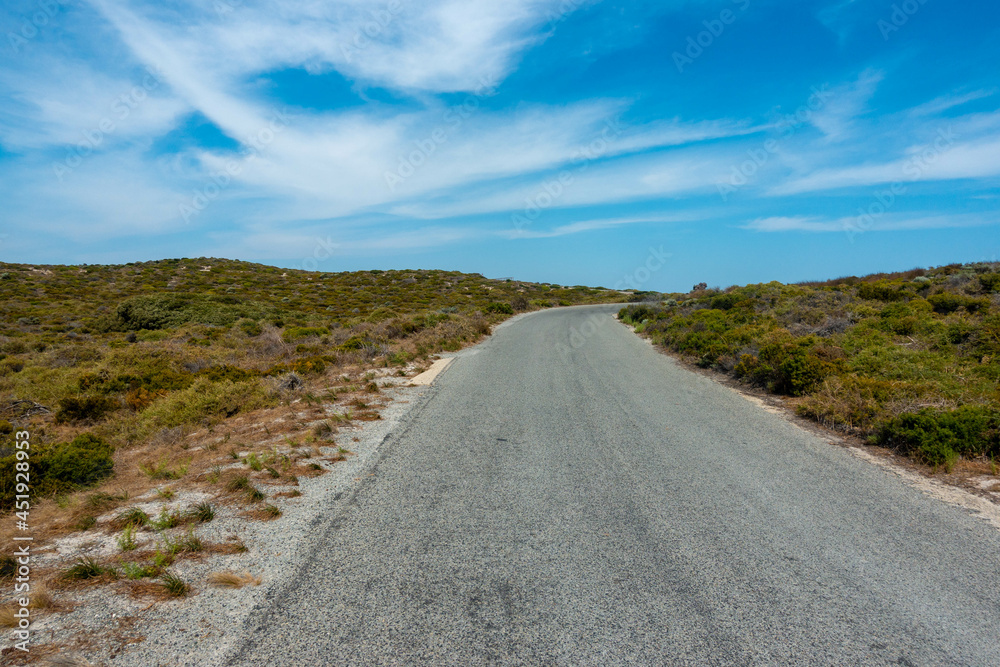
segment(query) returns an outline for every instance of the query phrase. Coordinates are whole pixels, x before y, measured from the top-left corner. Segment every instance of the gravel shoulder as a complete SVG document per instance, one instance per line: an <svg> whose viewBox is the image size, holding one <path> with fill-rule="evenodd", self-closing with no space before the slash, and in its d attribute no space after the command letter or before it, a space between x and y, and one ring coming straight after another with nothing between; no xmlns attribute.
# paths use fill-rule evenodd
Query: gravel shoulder
<svg viewBox="0 0 1000 667"><path fill-rule="evenodd" d="M376 421L359 422L339 430L338 438L353 454L331 466L322 476L299 478L298 497L276 500L283 514L272 521L253 520L237 512L222 509L214 520L198 527L198 535L203 541L223 543L237 536L247 547L246 553L214 554L178 562L170 569L193 587L193 593L187 597L159 602L129 596L105 586L82 587L63 596L74 609L68 613L48 614L33 624L33 645L41 648L36 659L43 661L59 653L89 660L93 665L160 666L166 667L220 665L245 636L242 629L248 617L271 604L274 597L297 573L303 561L316 551L316 527L337 511L337 500L362 483L386 441L434 391L433 386L412 387L404 383L383 392L388 401ZM69 553L84 553L92 557L110 556L119 551L113 537L83 533L58 540L53 550L41 556L38 567L55 562ZM237 589L211 587L208 582L209 573L221 571L248 572L262 582ZM179 509L212 497L208 494L181 490L166 507ZM153 498L139 499L133 504L144 509L164 506ZM139 533L140 547L152 545L154 537ZM55 654L41 647L61 645L65 649ZM321 455L335 454L336 447L320 447Z"/></svg>

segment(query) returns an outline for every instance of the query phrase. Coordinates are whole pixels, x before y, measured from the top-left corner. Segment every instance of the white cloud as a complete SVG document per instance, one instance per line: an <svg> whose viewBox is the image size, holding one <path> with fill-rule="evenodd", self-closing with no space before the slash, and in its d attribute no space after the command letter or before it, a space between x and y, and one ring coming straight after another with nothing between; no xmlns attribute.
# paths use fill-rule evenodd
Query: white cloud
<svg viewBox="0 0 1000 667"><path fill-rule="evenodd" d="M854 134L858 121L868 112L868 104L884 77L884 73L874 70L866 70L858 76L857 80L831 89L823 105L810 115L810 122L832 141L845 141Z"/></svg>
<svg viewBox="0 0 1000 667"><path fill-rule="evenodd" d="M790 180L772 189L771 194L776 195L796 194L849 187L870 186L894 183L906 184L911 182L986 178L1000 176L1000 137L985 138L978 141L952 144L946 143L945 137L952 136L942 129L940 135L932 142L909 148L906 156L889 162L873 163L837 169L820 170L806 176Z"/></svg>
<svg viewBox="0 0 1000 667"><path fill-rule="evenodd" d="M994 225L1000 224L1000 214L966 214L944 215L892 213L874 219L874 224L868 221L862 221L856 216L837 218L828 218L800 216L758 218L742 225L743 229L765 233L788 232L828 233L835 232L855 233L873 231L900 231L930 229L947 229Z"/></svg>
<svg viewBox="0 0 1000 667"><path fill-rule="evenodd" d="M546 230L524 229L509 229L498 232L499 236L510 239L527 239L552 238L612 228L625 225L646 224L664 224L672 222L689 221L691 216L661 216L655 217L618 218L608 219L590 219L562 225Z"/></svg>

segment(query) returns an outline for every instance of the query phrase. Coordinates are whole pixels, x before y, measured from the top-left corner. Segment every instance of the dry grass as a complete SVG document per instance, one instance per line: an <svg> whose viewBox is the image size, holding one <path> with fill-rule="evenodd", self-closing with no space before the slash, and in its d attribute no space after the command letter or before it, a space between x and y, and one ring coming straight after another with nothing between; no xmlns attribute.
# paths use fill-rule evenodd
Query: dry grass
<svg viewBox="0 0 1000 667"><path fill-rule="evenodd" d="M244 513L243 516L250 519L264 521L274 520L280 518L282 514L281 510L276 506L268 504L258 509L251 510Z"/></svg>
<svg viewBox="0 0 1000 667"><path fill-rule="evenodd" d="M47 658L43 664L47 667L93 667L95 665L82 656L70 653L72 654L64 654Z"/></svg>
<svg viewBox="0 0 1000 667"><path fill-rule="evenodd" d="M209 584L215 587L234 589L238 589L250 584L256 586L260 585L262 581L262 577L251 575L248 570L241 573L236 573L231 570L212 572L208 578Z"/></svg>
<svg viewBox="0 0 1000 667"><path fill-rule="evenodd" d="M28 595L29 602L28 609L36 611L52 611L60 609L43 581L32 585L32 590ZM19 619L15 614L20 608L15 599L0 607L0 627L13 628L18 625ZM36 615L32 615L33 620Z"/></svg>
<svg viewBox="0 0 1000 667"><path fill-rule="evenodd" d="M44 583L40 582L33 585L33 590L29 596L30 601L29 608L37 610L48 610L56 608L56 603L50 592Z"/></svg>
<svg viewBox="0 0 1000 667"><path fill-rule="evenodd" d="M8 604L0 608L0 627L7 628L13 628L18 627L19 619L15 614L21 608L17 606Z"/></svg>

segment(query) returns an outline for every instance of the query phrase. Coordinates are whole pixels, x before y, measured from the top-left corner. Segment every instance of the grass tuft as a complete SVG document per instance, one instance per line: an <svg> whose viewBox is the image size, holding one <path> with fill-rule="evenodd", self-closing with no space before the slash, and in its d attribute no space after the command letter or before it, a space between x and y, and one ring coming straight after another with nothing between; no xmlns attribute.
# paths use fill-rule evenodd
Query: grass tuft
<svg viewBox="0 0 1000 667"><path fill-rule="evenodd" d="M262 578L253 576L247 570L239 574L229 570L210 573L208 580L211 585L219 588L238 589L249 584L257 586L262 582Z"/></svg>
<svg viewBox="0 0 1000 667"><path fill-rule="evenodd" d="M250 481L247 475L239 475L229 480L226 485L226 490L232 492L242 491L250 488Z"/></svg>
<svg viewBox="0 0 1000 667"><path fill-rule="evenodd" d="M182 516L177 511L170 512L164 507L156 518L149 522L150 527L158 531L162 531L170 529L182 524L184 520Z"/></svg>
<svg viewBox="0 0 1000 667"><path fill-rule="evenodd" d="M201 502L189 510L187 514L189 518L199 523L206 523L212 521L215 517L215 511L212 505L207 502Z"/></svg>
<svg viewBox="0 0 1000 667"><path fill-rule="evenodd" d="M97 578L107 575L115 576L115 571L111 568L107 567L90 557L81 557L71 566L63 572L62 578L68 580L85 580Z"/></svg>
<svg viewBox="0 0 1000 667"><path fill-rule="evenodd" d="M173 597L182 597L187 595L190 589L188 585L178 576L174 573L167 570L160 575L160 582L162 587L167 594Z"/></svg>
<svg viewBox="0 0 1000 667"><path fill-rule="evenodd" d="M145 511L137 507L131 507L118 514L111 522L112 527L118 529L124 529L129 527L136 528L142 528L146 526L150 523L150 517Z"/></svg>

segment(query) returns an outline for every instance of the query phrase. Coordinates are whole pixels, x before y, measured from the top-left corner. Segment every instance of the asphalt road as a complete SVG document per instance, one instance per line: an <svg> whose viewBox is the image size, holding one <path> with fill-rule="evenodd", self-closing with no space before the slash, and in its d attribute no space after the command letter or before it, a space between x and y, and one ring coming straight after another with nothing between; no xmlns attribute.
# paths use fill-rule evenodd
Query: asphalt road
<svg viewBox="0 0 1000 667"><path fill-rule="evenodd" d="M232 665L497 664L619 665L1000 665L1000 532L966 512L924 495L888 473L756 406L728 389L680 367L612 319L613 307L558 309L528 316L499 329L489 341L455 360L384 448L369 474L321 525L316 550L291 584L255 622Z"/></svg>

